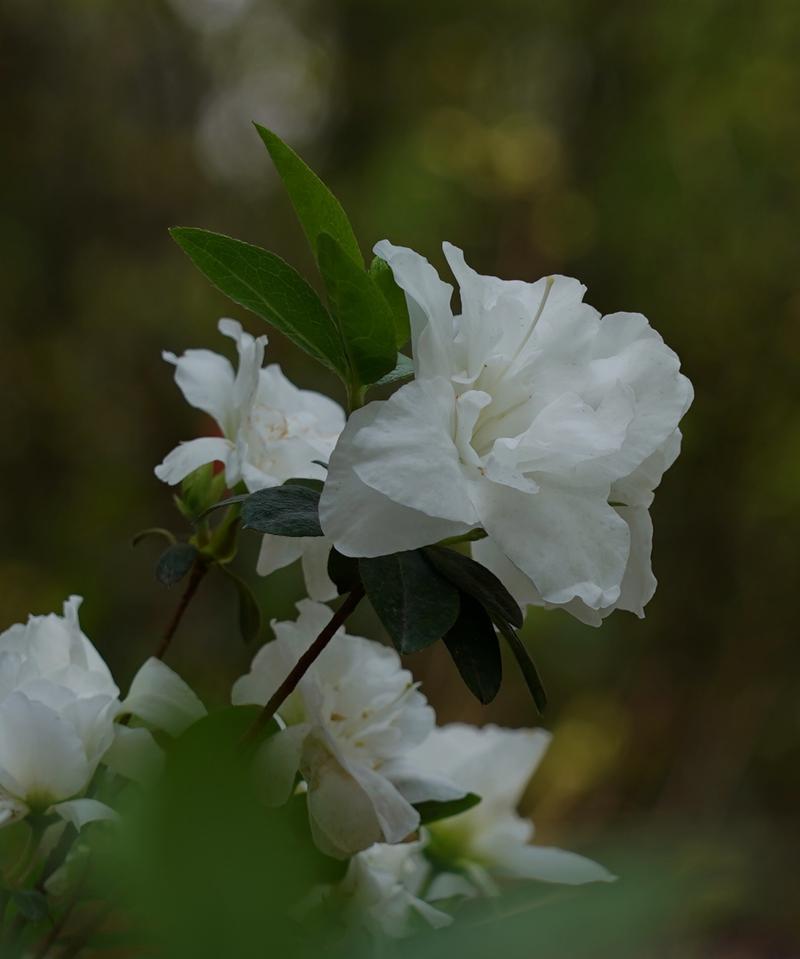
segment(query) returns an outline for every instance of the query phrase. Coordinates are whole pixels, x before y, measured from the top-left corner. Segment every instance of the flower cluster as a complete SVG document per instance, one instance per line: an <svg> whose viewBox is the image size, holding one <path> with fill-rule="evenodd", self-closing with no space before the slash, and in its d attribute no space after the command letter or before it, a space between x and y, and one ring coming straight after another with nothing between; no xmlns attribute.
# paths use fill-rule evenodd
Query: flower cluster
<svg viewBox="0 0 800 959"><path fill-rule="evenodd" d="M206 712L203 706L186 684L162 662L152 658L143 665L131 685L128 697L123 700L107 666L79 625L78 611L82 599L73 595L64 605L63 615L31 616L26 624L16 624L0 635L0 827L32 815L55 814L79 828L92 820L113 818L112 810L86 793L100 765L128 779L148 778L160 764L161 750L149 730L158 729L176 736ZM144 725L130 726L119 721L127 716L139 719Z"/></svg>

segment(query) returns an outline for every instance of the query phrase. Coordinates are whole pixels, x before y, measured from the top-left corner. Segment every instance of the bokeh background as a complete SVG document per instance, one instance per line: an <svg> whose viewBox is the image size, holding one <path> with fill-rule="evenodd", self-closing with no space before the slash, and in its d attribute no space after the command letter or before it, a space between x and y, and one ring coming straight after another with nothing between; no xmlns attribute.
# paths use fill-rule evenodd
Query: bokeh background
<svg viewBox="0 0 800 959"><path fill-rule="evenodd" d="M422 252L442 267L441 240L459 243L479 271L529 280L554 271L581 277L598 309L643 311L680 356L697 389L681 455L656 497L654 566L661 584L643 622L619 612L596 631L557 613L531 613L525 634L548 684L554 744L528 795L541 839L595 852L617 871L633 850L663 875L697 880L669 919L684 938L676 956L791 956L799 938L800 652L797 624L800 464L798 223L800 219L800 7L793 0L589 3L582 0L393 2L376 0L5 0L0 11L0 55L4 174L0 182L1 361L0 623L57 608L70 591L86 596L82 622L124 683L154 646L178 596L154 582L155 545L129 546L132 533L155 524L182 530L169 493L151 469L179 441L207 431L209 423L184 403L159 352L202 346L227 350L214 328L219 315L235 315L257 334L264 326L210 288L166 235L171 224L203 226L267 246L312 276L312 258L250 120L273 128L305 156L341 198L366 249L385 236ZM234 598L225 582L207 581L178 636L169 660L213 702L221 702L252 656L235 631ZM443 719L530 724L536 719L511 662L504 691L488 711L468 701L445 654L436 651L411 663ZM250 542L238 563L271 616L289 616L303 589L296 569L257 583ZM268 352L299 385L335 392L338 386L276 333ZM378 635L367 610L356 621L363 632Z"/></svg>

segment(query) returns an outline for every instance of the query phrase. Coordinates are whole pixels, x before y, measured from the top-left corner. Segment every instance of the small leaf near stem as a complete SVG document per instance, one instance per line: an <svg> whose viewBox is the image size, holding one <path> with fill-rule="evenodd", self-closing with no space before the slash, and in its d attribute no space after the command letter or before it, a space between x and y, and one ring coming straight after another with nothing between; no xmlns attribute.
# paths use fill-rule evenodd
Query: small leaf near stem
<svg viewBox="0 0 800 959"><path fill-rule="evenodd" d="M308 649L301 657L262 710L259 716L242 738L241 744L246 747L255 741L259 734L274 716L280 707L297 686L306 672L323 651L336 633L356 608L364 595L364 588L359 585L349 594Z"/></svg>

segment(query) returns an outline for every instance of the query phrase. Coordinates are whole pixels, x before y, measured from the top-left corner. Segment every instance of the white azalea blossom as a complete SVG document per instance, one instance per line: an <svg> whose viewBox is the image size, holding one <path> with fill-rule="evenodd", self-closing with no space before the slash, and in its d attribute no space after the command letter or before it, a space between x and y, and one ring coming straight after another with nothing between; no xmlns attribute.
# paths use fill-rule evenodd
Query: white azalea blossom
<svg viewBox="0 0 800 959"><path fill-rule="evenodd" d="M105 662L80 628L78 614L81 598L73 595L64 605L63 615L31 616L26 624L17 624L0 634L0 827L26 817L29 813L53 811L80 829L86 822L113 817L112 811L101 802L82 796L101 762L132 779L146 774L159 764L160 751L147 728L122 726L114 721L124 713L135 714L152 725L176 734L205 713L204 707L181 679L162 663L150 659L142 668L131 686L136 696L121 703L118 689ZM162 708L139 709L154 699ZM169 725L160 722L166 712L171 720Z"/></svg>
<svg viewBox="0 0 800 959"><path fill-rule="evenodd" d="M322 528L344 555L372 556L416 548L482 528L489 536L475 547L475 557L495 569L522 602L561 607L595 625L615 607L641 614L656 585L650 569L651 528L648 510L655 488L680 448L678 423L692 401L692 384L679 372L679 360L641 314L617 313L603 317L583 300L585 286L561 275L529 283L481 276L467 266L460 250L446 243L443 251L460 286L461 314L452 315L451 288L422 256L384 241L375 246L405 292L410 312L415 378L386 401L372 403L353 413L333 454L320 508Z"/></svg>
<svg viewBox="0 0 800 959"><path fill-rule="evenodd" d="M320 656L312 664L279 711L285 728L268 739L256 757L268 801L279 805L291 795L298 770L307 786L310 828L321 851L343 859L378 842L399 843L417 829L420 817L411 803L458 798L465 793L434 774L421 776L404 761L407 753L426 739L434 725L434 713L394 650L340 629ZM249 673L235 683L232 698L234 704L265 704L333 615L329 608L309 600L298 602L298 621L272 623L276 638L257 653Z"/></svg>
<svg viewBox="0 0 800 959"><path fill-rule="evenodd" d="M482 798L480 803L465 812L428 824L431 848L437 861L449 863L454 872L444 872L431 883L428 898L437 899L469 891L465 879L478 891L491 894L496 892L498 879L531 879L554 883L577 884L615 879L604 867L587 858L561 849L530 844L534 834L534 823L518 815L517 808L528 784L550 742L550 734L542 730L508 729L490 725L481 728L453 723L435 730L409 757L409 761L422 772L433 771Z"/></svg>
<svg viewBox="0 0 800 959"><path fill-rule="evenodd" d="M422 853L426 838L417 841L393 845L377 844L353 857L349 863L347 873L337 889L338 894L344 898L346 918L353 925L365 928L374 934L383 934L396 938L404 937L420 927L442 928L452 923L452 916L424 900L424 891L429 882L432 866Z"/></svg>
<svg viewBox="0 0 800 959"><path fill-rule="evenodd" d="M263 367L267 336L252 337L233 319L220 319L218 331L236 342L240 365L235 373L227 358L205 349L189 349L180 357L165 351L163 359L175 365L175 378L188 403L213 417L223 435L198 438L178 445L155 470L158 478L174 486L199 467L216 460L224 464L227 484L232 488L242 480L250 492L278 485L291 478L324 479L326 470L315 461L327 462L346 420L342 409L336 402L317 392L297 388L284 375L277 363ZM327 575L327 556L331 545L312 538L299 540L265 536L257 570L263 576L302 557L306 580L311 597L323 601L334 598L337 592Z"/></svg>

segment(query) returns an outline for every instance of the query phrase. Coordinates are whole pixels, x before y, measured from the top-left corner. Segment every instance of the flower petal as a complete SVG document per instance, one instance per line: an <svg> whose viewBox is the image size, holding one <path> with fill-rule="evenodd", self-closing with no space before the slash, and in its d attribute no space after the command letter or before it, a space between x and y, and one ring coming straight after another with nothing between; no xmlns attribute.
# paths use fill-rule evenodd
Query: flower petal
<svg viewBox="0 0 800 959"><path fill-rule="evenodd" d="M114 740L101 762L114 773L136 782L149 782L156 778L164 764L164 752L157 744L150 731L142 727L130 727L116 724Z"/></svg>
<svg viewBox="0 0 800 959"><path fill-rule="evenodd" d="M533 879L546 882L579 885L592 882L612 882L617 878L601 865L583 856L557 848L531 845L514 845L505 850L495 863L495 870L498 875L513 878Z"/></svg>
<svg viewBox="0 0 800 959"><path fill-rule="evenodd" d="M228 431L230 425L233 402L234 373L230 363L225 357L205 349L191 349L186 351L179 357L172 353L163 352L163 359L175 365L175 381L189 404L213 417L224 432Z"/></svg>
<svg viewBox="0 0 800 959"><path fill-rule="evenodd" d="M233 449L231 442L220 437L204 437L181 443L170 452L159 465L155 467L155 476L169 485L176 485L192 472L205 464L217 461L227 464Z"/></svg>
<svg viewBox="0 0 800 959"><path fill-rule="evenodd" d="M121 711L133 714L158 729L164 730L173 736L177 736L194 723L206 715L206 710L201 701L180 676L159 660L151 657L142 666L132 681L128 696L122 704Z"/></svg>
<svg viewBox="0 0 800 959"><path fill-rule="evenodd" d="M476 498L483 526L506 556L531 579L545 601L561 605L577 597L593 610L609 606L617 601L630 550L630 533L627 525L608 503L602 491L572 487L563 483L557 486L542 475L540 492L529 494L492 483L475 484Z"/></svg>
<svg viewBox="0 0 800 959"><path fill-rule="evenodd" d="M64 820L74 826L76 830L80 831L89 823L99 821L116 821L120 818L118 813L106 804L92 798L80 798L59 803L52 806L50 811L56 814Z"/></svg>

